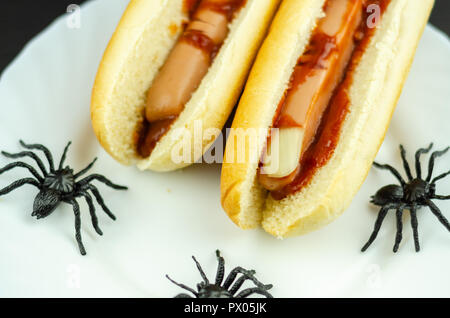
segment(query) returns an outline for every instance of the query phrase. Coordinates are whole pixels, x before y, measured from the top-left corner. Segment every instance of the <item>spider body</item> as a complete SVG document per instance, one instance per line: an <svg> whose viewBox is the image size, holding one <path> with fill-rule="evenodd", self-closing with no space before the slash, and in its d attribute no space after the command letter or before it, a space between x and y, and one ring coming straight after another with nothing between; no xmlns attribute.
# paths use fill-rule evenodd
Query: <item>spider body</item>
<svg viewBox="0 0 450 318"><path fill-rule="evenodd" d="M217 249L216 254L219 263L214 285L210 283L198 261L193 257L192 257L203 279L204 280L197 285L197 291L185 285L176 282L167 275L166 276L171 282L184 289L189 291L197 298L242 298L247 297L253 294L259 294L272 299L272 295L266 291L273 287L271 284L265 285L260 282L254 277L255 271L251 270L247 270L241 267L237 267L232 270L224 281L225 268L224 265L224 260ZM238 293L238 290L241 288L245 281L252 281L256 287L245 289ZM176 296L175 298L193 298L189 295L183 293ZM236 280L238 274L242 275L240 278Z"/></svg>
<svg viewBox="0 0 450 318"><path fill-rule="evenodd" d="M372 198L371 203L372 203L379 206L383 206L387 204L390 204L398 202L403 199L404 194L403 193L403 188L400 186L392 184L393 185L388 185L383 187L379 190L376 193Z"/></svg>
<svg viewBox="0 0 450 318"><path fill-rule="evenodd" d="M197 286L198 292L198 298L233 298L233 296L229 291L222 287L214 284L203 285L203 284Z"/></svg>
<svg viewBox="0 0 450 318"><path fill-rule="evenodd" d="M99 235L103 234L98 225L98 220L96 215L92 197L90 191L104 211L111 219L115 220L115 216L111 212L105 204L101 195L96 186L90 183L92 181L97 180L116 190L126 190L127 187L116 185L103 176L96 174L90 175L78 181L77 179L88 172L92 167L97 159L92 162L84 169L77 173L68 166L64 167L64 163L68 149L71 144L70 141L65 148L58 168L55 169L52 156L50 152L45 146L38 144L26 144L20 140L21 145L28 150L39 150L43 152L48 162L48 171L38 155L31 151L24 151L19 153L13 154L2 152L5 157L14 159L28 157L33 159L39 167L41 174L29 164L20 161L14 162L0 169L0 174L17 167L26 168L35 177L21 179L0 190L0 196L4 195L24 185L29 184L38 188L39 192L34 200L32 216L41 219L50 216L62 202L72 205L75 216L75 235L81 255L87 255L81 239L81 223L79 205L75 198L84 197L89 207L93 226L96 231Z"/></svg>
<svg viewBox="0 0 450 318"><path fill-rule="evenodd" d="M75 183L74 170L67 167L57 171L46 176L43 183L46 188L51 189L61 194L68 194L73 191L75 187Z"/></svg>
<svg viewBox="0 0 450 318"><path fill-rule="evenodd" d="M37 219L45 218L54 212L58 206L60 202L72 196L75 188L75 182L74 171L68 167L61 169L47 175L42 182L43 186L34 201L32 216L36 216Z"/></svg>
<svg viewBox="0 0 450 318"><path fill-rule="evenodd" d="M429 152L432 149L433 143L427 148L422 148L417 151L415 155L416 172L417 176L413 178L406 156L406 152L403 146L399 146L404 167L407 177L407 182L395 168L389 165L382 165L375 162L374 166L380 169L385 169L390 171L399 181L400 185L393 184L385 186L378 190L375 195L371 197L371 203L381 207L372 233L368 241L362 249L363 252L370 246L375 239L381 227L383 221L389 210L396 209L397 231L395 243L393 251L397 253L402 237L402 218L403 210L408 209L410 212L416 252L420 250L418 234L418 225L416 211L423 207L429 207L432 212L445 227L450 231L450 224L435 204L431 201L432 199L445 200L450 199L450 196L436 195L436 182L446 176L450 175L450 171L431 179L436 158L445 154L450 148L449 147L441 151L433 152L430 158L428 166L428 176L422 180L420 156Z"/></svg>

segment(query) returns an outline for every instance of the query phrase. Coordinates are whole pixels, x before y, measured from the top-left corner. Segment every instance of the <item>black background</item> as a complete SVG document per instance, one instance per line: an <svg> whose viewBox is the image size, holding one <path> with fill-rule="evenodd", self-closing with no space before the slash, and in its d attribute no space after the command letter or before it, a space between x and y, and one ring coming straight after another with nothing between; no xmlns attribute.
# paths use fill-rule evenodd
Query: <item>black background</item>
<svg viewBox="0 0 450 318"><path fill-rule="evenodd" d="M0 73L21 50L26 43L49 24L57 17L65 13L68 5L73 4L80 4L86 1L80 0L0 0L0 32L1 36L0 55ZM435 6L430 21L433 24L445 32L450 36L450 0L436 0Z"/></svg>

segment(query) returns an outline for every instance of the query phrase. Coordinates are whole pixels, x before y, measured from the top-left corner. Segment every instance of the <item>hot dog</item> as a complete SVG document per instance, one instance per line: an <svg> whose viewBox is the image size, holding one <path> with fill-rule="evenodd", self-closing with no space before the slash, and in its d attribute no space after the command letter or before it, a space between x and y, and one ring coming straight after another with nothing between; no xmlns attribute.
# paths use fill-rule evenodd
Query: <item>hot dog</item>
<svg viewBox="0 0 450 318"><path fill-rule="evenodd" d="M279 128L279 137L287 140L280 140L281 145L295 144L299 147L293 151L288 147L279 150L281 159L276 171L269 172L264 164L258 174L260 183L268 190L279 190L293 182L300 168L299 163L301 156L310 145L317 131L321 119L326 108L330 101L333 92L340 81L348 64L355 45L353 39L358 27L361 23L362 9L362 1L338 0L328 1L324 11L325 16L319 20L318 25L313 34L305 53L301 56L292 74L290 87L287 91L274 127ZM271 141L269 137L268 144L269 149Z"/></svg>
<svg viewBox="0 0 450 318"><path fill-rule="evenodd" d="M216 11L207 5L217 5L229 3L229 0L202 0L194 15L181 38L173 49L168 58L156 77L149 90L147 97L146 118L149 122L153 122L166 119L167 117L176 116L180 113L192 94L199 85L201 81L207 72L218 47L222 44L228 33L228 22L227 15L221 12Z"/></svg>
<svg viewBox="0 0 450 318"><path fill-rule="evenodd" d="M179 162L172 160L172 151L181 143L186 142L177 131L178 127L185 129L193 135L194 123L200 121L203 129L213 128L222 129L240 94L251 65L280 0L174 0L168 1L146 0L131 0L102 58L92 92L91 115L94 131L101 144L115 159L124 164L135 164L141 169L168 171L184 167L200 159L193 149L191 160ZM203 140L202 151L206 151L212 140Z"/></svg>
<svg viewBox="0 0 450 318"><path fill-rule="evenodd" d="M221 179L221 198L223 208L237 225L245 229L261 226L269 233L279 238L306 233L324 226L341 214L349 204L363 182L381 144L413 58L416 47L433 6L434 0L284 0L276 15L270 31L259 52L240 101L232 127L260 132L255 146L246 141L244 148L249 154L243 163L227 158L240 147L230 137L226 147ZM248 150L257 148L254 155Z"/></svg>

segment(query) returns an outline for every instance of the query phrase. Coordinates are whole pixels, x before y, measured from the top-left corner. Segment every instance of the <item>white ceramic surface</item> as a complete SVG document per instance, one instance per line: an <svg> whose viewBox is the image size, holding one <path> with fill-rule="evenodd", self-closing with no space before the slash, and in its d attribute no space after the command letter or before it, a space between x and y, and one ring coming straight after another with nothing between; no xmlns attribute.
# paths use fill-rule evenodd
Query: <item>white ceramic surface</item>
<svg viewBox="0 0 450 318"><path fill-rule="evenodd" d="M389 214L377 239L365 254L359 251L370 235L378 210L369 204L369 198L379 187L395 181L389 173L372 170L362 188L347 211L338 220L314 233L281 241L273 238L261 230L241 231L229 220L221 209L219 197L220 165L197 165L178 172L159 174L119 165L99 146L90 124L90 94L98 64L105 47L126 5L127 0L98 0L87 3L81 10L81 28L70 29L67 25L67 16L60 18L33 40L3 73L0 82L0 149L13 152L19 150L18 140L46 143L58 159L68 139L74 141L66 163L79 170L97 155L100 159L92 171L106 175L116 182L131 186L129 192L117 192L99 184L107 203L118 217L116 222L110 221L99 207L98 214L104 237L97 236L91 225L87 205L81 201L83 237L88 256L80 257L74 237L74 217L70 206L62 205L49 218L37 221L30 216L34 197L38 191L33 187L24 187L0 199L0 296L79 297L171 297L182 291L163 276L168 273L175 279L192 287L201 280L190 257L195 254L209 276L213 277L216 269L215 249L222 249L228 270L237 265L256 269L259 280L274 284L272 292L275 297L343 297L450 296L450 234L427 209L419 211L419 229L422 251L415 254L408 212L404 218L404 236L398 254L391 253L395 235L394 212ZM414 63L387 135L377 160L402 166L397 148L400 142L405 145L411 160L413 151L433 140L439 149L450 144L450 45L448 39L432 27L428 26L421 41ZM27 170L17 169L0 176L0 188L28 174ZM450 154L437 161L435 172L439 173L450 169ZM438 192L450 195L450 178L439 183ZM450 201L436 202L450 219ZM0 167L10 161L1 156Z"/></svg>

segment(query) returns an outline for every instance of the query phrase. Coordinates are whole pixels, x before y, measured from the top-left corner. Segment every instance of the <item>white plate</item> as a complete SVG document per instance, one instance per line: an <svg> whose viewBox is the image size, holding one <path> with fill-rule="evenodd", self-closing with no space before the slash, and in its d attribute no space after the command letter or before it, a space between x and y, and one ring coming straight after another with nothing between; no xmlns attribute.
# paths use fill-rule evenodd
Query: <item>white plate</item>
<svg viewBox="0 0 450 318"><path fill-rule="evenodd" d="M200 277L190 257L195 254L210 277L214 276L216 268L215 249L222 249L228 269L238 265L255 269L261 282L274 284L272 292L275 297L359 296L450 296L450 234L427 209L419 212L419 231L422 248L420 254L414 251L409 215L405 213L404 238L397 254L391 253L395 235L395 219L392 211L388 216L377 239L365 254L359 251L370 235L378 210L369 203L369 197L383 185L396 182L388 172L372 170L362 188L347 211L337 221L314 233L282 241L273 238L261 230L242 231L232 223L221 209L219 197L220 165L197 165L178 172L163 174L139 172L136 168L121 166L102 150L93 133L90 121L90 94L98 64L105 47L127 3L123 0L98 0L86 4L81 11L81 28L68 29L66 17L60 18L31 42L4 73L0 81L0 148L13 152L19 150L18 139L46 144L58 159L68 139L74 141L67 162L76 169L81 169L97 155L100 159L92 171L103 174L117 182L131 186L128 192L119 192L99 185L106 201L118 218L114 223L98 208L98 214L104 237L97 236L91 225L87 206L80 200L82 211L82 233L88 256L80 257L74 237L74 217L70 206L62 205L49 218L38 221L30 216L36 188L24 187L0 199L0 296L81 297L171 297L182 291L163 276L167 273L177 280L194 287ZM412 152L433 140L439 149L450 144L450 47L448 39L429 25L421 41L414 63L385 141L377 160L401 166L398 150L399 143L404 143L412 159ZM1 188L29 173L18 168L0 176ZM450 154L437 161L435 173L450 170ZM450 178L439 183L438 192L450 195ZM446 216L450 219L450 201L437 202ZM1 156L0 167L11 162Z"/></svg>

